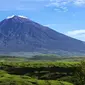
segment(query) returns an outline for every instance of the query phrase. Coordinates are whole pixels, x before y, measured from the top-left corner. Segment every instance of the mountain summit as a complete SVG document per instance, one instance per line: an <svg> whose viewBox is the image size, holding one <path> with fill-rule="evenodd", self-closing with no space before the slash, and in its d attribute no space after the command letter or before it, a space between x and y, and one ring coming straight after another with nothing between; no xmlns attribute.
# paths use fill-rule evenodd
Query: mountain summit
<svg viewBox="0 0 85 85"><path fill-rule="evenodd" d="M72 38L60 33L53 30L48 27L43 26L31 20L26 17L20 16L12 16L10 17L9 17L0 22L0 52L57 52L57 50L63 51L74 52L78 52L82 53L85 52L85 43L79 40Z"/></svg>
<svg viewBox="0 0 85 85"><path fill-rule="evenodd" d="M8 16L7 19L14 18L28 18L25 16L20 16L22 15L15 16L17 15L11 15L13 16Z"/></svg>

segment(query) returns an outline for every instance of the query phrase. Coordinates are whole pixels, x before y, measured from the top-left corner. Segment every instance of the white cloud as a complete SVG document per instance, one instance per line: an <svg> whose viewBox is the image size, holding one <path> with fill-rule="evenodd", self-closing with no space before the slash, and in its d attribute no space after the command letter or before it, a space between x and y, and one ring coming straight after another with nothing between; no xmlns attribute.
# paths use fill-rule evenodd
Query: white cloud
<svg viewBox="0 0 85 85"><path fill-rule="evenodd" d="M72 30L74 31L69 31L66 33L65 34L69 36L80 40L85 41L85 30Z"/></svg>
<svg viewBox="0 0 85 85"><path fill-rule="evenodd" d="M85 5L85 0L74 0L74 4L78 6L80 6Z"/></svg>
<svg viewBox="0 0 85 85"><path fill-rule="evenodd" d="M60 8L55 8L54 10L59 12L63 12L61 11L66 12L68 11L68 8L66 7L58 7Z"/></svg>
<svg viewBox="0 0 85 85"><path fill-rule="evenodd" d="M46 6L48 6L46 7L53 6L57 8L55 9L62 10L65 12L68 11L68 6L69 4L77 6L84 6L85 4L85 0L6 0L8 1L4 0L1 0L0 5L0 10L4 11L2 10L6 11L11 10L35 10L43 8Z"/></svg>
<svg viewBox="0 0 85 85"><path fill-rule="evenodd" d="M85 4L85 0L50 0L50 2L47 6L46 4L47 7L52 6L56 7L58 10L64 10L62 11L66 12L68 11L68 7L70 3L70 6L74 6L72 5L80 7L78 6L84 6Z"/></svg>
<svg viewBox="0 0 85 85"><path fill-rule="evenodd" d="M61 6L64 5L62 6L69 4L69 3L72 4L79 6L81 5L85 5L85 0L50 0L51 3L49 5Z"/></svg>

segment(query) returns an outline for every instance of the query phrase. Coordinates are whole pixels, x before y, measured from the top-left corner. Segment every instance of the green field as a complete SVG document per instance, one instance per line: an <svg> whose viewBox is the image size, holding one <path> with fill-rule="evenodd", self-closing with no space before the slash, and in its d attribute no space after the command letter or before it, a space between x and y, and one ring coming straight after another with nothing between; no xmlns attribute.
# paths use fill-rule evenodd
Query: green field
<svg viewBox="0 0 85 85"><path fill-rule="evenodd" d="M73 57L68 58L64 57L63 58L59 57L57 57L55 61L53 60L44 60L43 58L43 60L36 58L38 59L33 58L17 57L1 56L0 59L0 85L85 85L85 69L84 65L85 67L85 62L81 60L84 60L85 58L83 57L79 57L77 58L75 57L71 58Z"/></svg>

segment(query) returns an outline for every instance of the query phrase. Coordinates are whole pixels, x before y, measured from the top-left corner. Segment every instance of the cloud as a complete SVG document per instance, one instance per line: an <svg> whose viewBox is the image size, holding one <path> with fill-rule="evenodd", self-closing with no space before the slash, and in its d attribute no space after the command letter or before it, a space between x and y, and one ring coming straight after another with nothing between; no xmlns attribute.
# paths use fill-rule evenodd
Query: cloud
<svg viewBox="0 0 85 85"><path fill-rule="evenodd" d="M79 6L81 5L85 5L85 0L50 0L50 4L49 5L61 6L65 6L66 5L71 4Z"/></svg>
<svg viewBox="0 0 85 85"><path fill-rule="evenodd" d="M72 31L68 31L67 34L72 35L78 35L84 33L85 35L85 30L76 30Z"/></svg>
<svg viewBox="0 0 85 85"><path fill-rule="evenodd" d="M80 6L85 5L85 0L74 0L74 4L78 6Z"/></svg>
<svg viewBox="0 0 85 85"><path fill-rule="evenodd" d="M65 34L69 36L80 40L85 41L85 30L72 30L74 31L69 31L66 33Z"/></svg>
<svg viewBox="0 0 85 85"><path fill-rule="evenodd" d="M3 10L1 11L15 10L36 10L41 9L45 7L51 7L49 6L55 7L56 12L58 9L58 11L62 11L67 12L68 10L69 3L71 5L80 6L84 6L85 4L85 0L1 0L0 3L0 11Z"/></svg>
<svg viewBox="0 0 85 85"><path fill-rule="evenodd" d="M50 0L50 2L47 6L46 4L47 7L52 6L56 7L58 11L59 10L64 10L62 11L67 12L68 10L68 6L74 6L72 5L76 6L81 7L79 6L84 6L85 4L85 0Z"/></svg>
<svg viewBox="0 0 85 85"><path fill-rule="evenodd" d="M68 11L68 8L66 7L58 7L60 8L55 8L54 10L59 12L63 12L61 11L66 12Z"/></svg>

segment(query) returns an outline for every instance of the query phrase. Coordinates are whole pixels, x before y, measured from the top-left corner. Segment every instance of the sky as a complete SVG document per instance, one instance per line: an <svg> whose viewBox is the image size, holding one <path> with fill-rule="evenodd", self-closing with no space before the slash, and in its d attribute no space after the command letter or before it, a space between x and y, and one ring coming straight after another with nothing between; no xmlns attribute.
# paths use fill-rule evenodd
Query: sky
<svg viewBox="0 0 85 85"><path fill-rule="evenodd" d="M20 15L25 16L32 20L41 24L45 26L47 26L59 32L69 36L80 40L85 41L85 0L1 0L0 3L0 21L1 21L7 17L9 16L16 15Z"/></svg>

